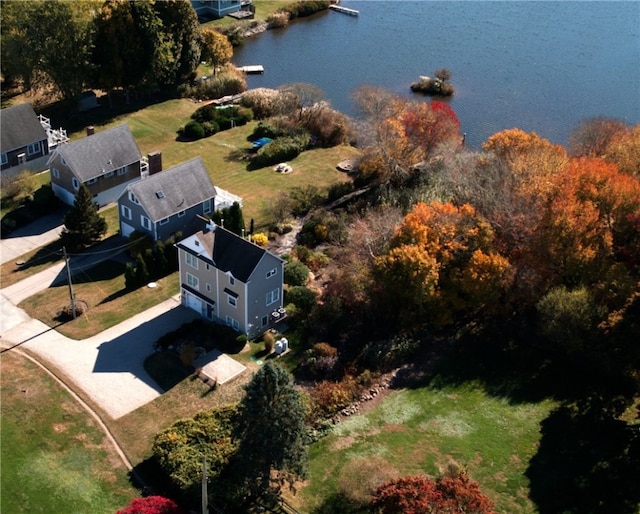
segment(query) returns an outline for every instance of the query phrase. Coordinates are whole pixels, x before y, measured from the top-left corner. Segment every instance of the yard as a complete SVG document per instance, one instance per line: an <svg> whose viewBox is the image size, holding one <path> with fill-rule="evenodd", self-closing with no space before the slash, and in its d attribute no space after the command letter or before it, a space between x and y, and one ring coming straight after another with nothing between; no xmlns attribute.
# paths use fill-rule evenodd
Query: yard
<svg viewBox="0 0 640 514"><path fill-rule="evenodd" d="M1 428L2 435L1 458L2 465L0 511L14 513L91 512L97 514L111 514L127 505L130 499L141 494L128 482L128 471L92 418L55 382L42 370L22 356L9 352L2 355L2 405Z"/></svg>
<svg viewBox="0 0 640 514"><path fill-rule="evenodd" d="M553 407L553 402L511 404L506 399L491 397L475 384L439 388L430 387L393 391L381 403L365 413L353 416L334 427L329 436L313 444L310 450L310 476L298 494L287 499L289 503L305 512L344 512L344 499L366 501L376 483L401 476L424 473L435 476L444 471L452 461L465 470L469 475L496 504L497 512L514 514L536 512L535 506L528 497L528 480L524 475L530 459L537 452L540 422L546 418Z"/></svg>
<svg viewBox="0 0 640 514"><path fill-rule="evenodd" d="M220 132L211 137L189 142L177 141L177 130L188 122L192 113L203 105L186 99L175 99L152 105L96 128L100 130L127 122L143 155L156 151L162 152L163 168L166 169L196 157L201 157L208 171L214 185L242 197L244 218L247 223L254 218L256 230L264 230L272 220L268 210L269 203L281 193L298 187L303 188L311 185L324 188L336 183L349 180L347 175L337 170L336 166L340 161L357 156L358 150L349 146L341 146L330 148L318 148L304 152L288 163L294 168L291 173L281 174L274 171L272 166L250 171L245 157L252 144L247 139L257 124L253 122L243 126Z"/></svg>

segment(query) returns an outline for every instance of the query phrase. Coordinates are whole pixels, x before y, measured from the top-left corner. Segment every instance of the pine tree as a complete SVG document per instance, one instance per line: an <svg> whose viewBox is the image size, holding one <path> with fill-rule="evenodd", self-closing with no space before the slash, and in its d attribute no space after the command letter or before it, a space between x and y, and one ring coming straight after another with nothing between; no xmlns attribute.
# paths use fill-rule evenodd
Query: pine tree
<svg viewBox="0 0 640 514"><path fill-rule="evenodd" d="M268 362L254 376L252 380L246 387L246 394L240 405L237 432L240 443L238 450L231 462L233 485L238 488L237 496L249 503L257 501L276 501L280 498L282 485L288 484L292 488L295 481L305 477L307 464L307 449L304 443L304 437L306 432L305 419L305 409L302 399L302 395L293 385L291 375L278 364Z"/></svg>
<svg viewBox="0 0 640 514"><path fill-rule="evenodd" d="M64 244L70 248L75 249L82 249L98 241L107 232L107 222L99 213L88 188L83 183L76 196L73 208L64 216L64 226L61 236Z"/></svg>

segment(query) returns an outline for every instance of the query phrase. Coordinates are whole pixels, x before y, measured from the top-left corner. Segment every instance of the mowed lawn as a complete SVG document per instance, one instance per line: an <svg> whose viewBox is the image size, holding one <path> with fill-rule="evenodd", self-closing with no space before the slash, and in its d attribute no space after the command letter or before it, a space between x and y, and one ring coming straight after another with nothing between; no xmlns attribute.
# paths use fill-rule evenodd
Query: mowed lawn
<svg viewBox="0 0 640 514"><path fill-rule="evenodd" d="M330 148L320 148L306 151L288 163L294 168L290 174L279 174L271 167L249 171L246 156L251 144L247 138L259 122L254 121L246 125L217 133L213 136L195 141L178 141L178 130L188 122L192 113L204 104L185 99L175 99L160 103L118 118L103 126L96 127L97 132L126 122L144 156L155 151L162 152L163 168L166 169L197 157L201 157L208 171L214 185L242 197L244 218L247 225L252 217L257 229L263 229L272 221L268 211L269 203L281 193L297 187L305 188L311 185L324 188L336 183L349 180L345 174L337 170L336 166L340 161L358 155L358 150L347 145Z"/></svg>
<svg viewBox="0 0 640 514"><path fill-rule="evenodd" d="M11 352L2 355L2 401L0 422L2 437L1 454L1 488L0 511L9 514L27 513L32 514L73 513L112 514L127 505L131 498L139 496L139 492L130 485L127 475L128 471L101 430L87 412L46 373L26 358Z"/></svg>
<svg viewBox="0 0 640 514"><path fill-rule="evenodd" d="M19 307L24 309L32 318L38 319L67 337L80 340L94 335L164 301L179 292L179 279L177 271L156 281L156 288L141 287L131 290L125 289L124 271L125 267L121 262L106 261L83 273L74 280L73 288L76 301L85 303L88 307L88 311L75 319L61 323L58 315L62 309L70 304L69 289L67 284L52 286L20 303Z"/></svg>
<svg viewBox="0 0 640 514"><path fill-rule="evenodd" d="M422 473L437 476L452 462L466 470L471 478L479 483L482 491L495 502L498 513L533 513L537 510L528 497L529 482L524 474L530 459L537 451L540 422L547 417L553 406L553 402L510 404L507 400L489 396L479 387L470 384L446 389L422 388L392 392L382 403L365 414L356 415L334 427L330 435L313 444L310 450L310 477L301 490L289 502L307 513L321 506L336 505L341 493L366 501L376 484L396 477Z"/></svg>

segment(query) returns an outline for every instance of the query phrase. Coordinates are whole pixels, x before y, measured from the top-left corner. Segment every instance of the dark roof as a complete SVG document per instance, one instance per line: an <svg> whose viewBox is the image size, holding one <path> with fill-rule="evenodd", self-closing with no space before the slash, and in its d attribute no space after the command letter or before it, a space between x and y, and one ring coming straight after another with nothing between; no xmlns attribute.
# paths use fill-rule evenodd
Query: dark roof
<svg viewBox="0 0 640 514"><path fill-rule="evenodd" d="M190 208L216 196L216 190L200 157L197 157L174 167L150 176L132 184L129 187L151 220L155 222Z"/></svg>
<svg viewBox="0 0 640 514"><path fill-rule="evenodd" d="M132 164L141 160L142 155L133 137L129 128L125 123L118 126L99 132L68 144L60 145L57 150L78 179L83 182L101 175L106 172L112 171Z"/></svg>
<svg viewBox="0 0 640 514"><path fill-rule="evenodd" d="M18 105L6 108L0 111L0 120L1 150L3 153L23 147L35 142L47 139L47 135L38 118L32 106L28 103L18 104Z"/></svg>
<svg viewBox="0 0 640 514"><path fill-rule="evenodd" d="M213 263L216 267L224 272L229 272L236 278L245 283L248 281L253 271L267 251L251 242L217 225L214 230L210 230L205 232L198 232L196 235L208 252L212 257Z"/></svg>

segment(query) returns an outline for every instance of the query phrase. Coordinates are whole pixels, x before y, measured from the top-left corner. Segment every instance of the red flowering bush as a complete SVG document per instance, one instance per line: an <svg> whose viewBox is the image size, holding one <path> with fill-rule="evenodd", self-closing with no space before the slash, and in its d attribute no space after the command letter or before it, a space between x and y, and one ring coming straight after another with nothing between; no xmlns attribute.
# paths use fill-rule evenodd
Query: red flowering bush
<svg viewBox="0 0 640 514"><path fill-rule="evenodd" d="M147 497L136 498L131 501L129 506L120 510L115 514L184 514L184 512L173 500L160 496L149 496Z"/></svg>

